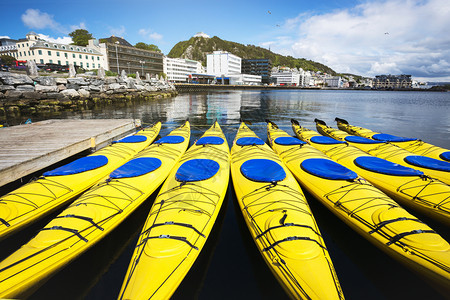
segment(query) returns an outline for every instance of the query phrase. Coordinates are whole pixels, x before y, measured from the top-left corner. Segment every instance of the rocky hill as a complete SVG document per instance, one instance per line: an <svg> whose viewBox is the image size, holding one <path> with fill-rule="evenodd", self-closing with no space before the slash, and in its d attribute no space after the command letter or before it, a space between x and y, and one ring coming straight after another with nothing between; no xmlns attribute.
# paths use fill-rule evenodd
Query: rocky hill
<svg viewBox="0 0 450 300"><path fill-rule="evenodd" d="M326 73L334 75L337 73L327 66L317 62L300 58L296 58L289 56L285 56L271 52L270 50L260 47L252 45L244 45L239 43L223 40L216 36L211 38L201 37L193 37L186 41L182 41L176 44L171 50L167 57L178 58L178 57L200 61L206 66L206 54L218 50L228 51L244 59L257 58L269 58L272 62L273 66L283 66L301 68L305 70L326 72Z"/></svg>

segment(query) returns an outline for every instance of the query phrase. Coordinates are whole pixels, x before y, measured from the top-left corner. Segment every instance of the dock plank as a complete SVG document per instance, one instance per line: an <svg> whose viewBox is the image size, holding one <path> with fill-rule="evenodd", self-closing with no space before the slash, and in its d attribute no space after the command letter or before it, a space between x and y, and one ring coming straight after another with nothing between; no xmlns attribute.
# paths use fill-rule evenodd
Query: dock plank
<svg viewBox="0 0 450 300"><path fill-rule="evenodd" d="M53 119L34 123L3 128L0 129L0 186L1 186L47 167L62 160L93 147L98 149L117 139L133 132L140 124L140 120L124 119L76 119L54 120Z"/></svg>

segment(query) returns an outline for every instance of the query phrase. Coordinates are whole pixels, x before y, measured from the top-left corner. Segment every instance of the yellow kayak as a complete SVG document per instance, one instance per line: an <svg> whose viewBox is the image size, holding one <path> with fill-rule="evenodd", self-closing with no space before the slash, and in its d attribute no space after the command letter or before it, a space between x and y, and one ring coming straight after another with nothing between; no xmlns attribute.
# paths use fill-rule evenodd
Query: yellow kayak
<svg viewBox="0 0 450 300"><path fill-rule="evenodd" d="M440 180L450 186L450 162L440 160L418 155L414 155L410 152L388 142L372 140L372 143L365 143L355 142L350 138L348 138L349 134L344 131L329 127L323 121L315 119L318 132L326 136L341 140L346 142L374 156L411 168L418 170L431 177Z"/></svg>
<svg viewBox="0 0 450 300"><path fill-rule="evenodd" d="M425 142L419 139L394 136L389 134L384 134L372 131L368 129L351 125L345 120L339 118L335 118L337 125L339 129L345 131L350 134L376 140L388 142L415 154L445 161L450 162L450 150L433 145Z"/></svg>
<svg viewBox="0 0 450 300"><path fill-rule="evenodd" d="M330 257L309 206L297 182L290 172L283 164L277 154L262 140L257 137L246 125L242 123L234 141L231 151L231 170L234 188L244 218L258 249L272 272L290 297L297 299L343 299L344 297Z"/></svg>
<svg viewBox="0 0 450 300"><path fill-rule="evenodd" d="M39 178L5 195L0 198L0 240L32 223L56 210L66 204L72 199L102 179L115 169L133 157L135 154L151 144L158 135L162 124L159 122L150 128L142 130L132 136L126 137L86 157L81 158L73 162L48 172L46 172Z"/></svg>
<svg viewBox="0 0 450 300"><path fill-rule="evenodd" d="M424 176L423 172L384 160L380 158L374 157L359 149L353 146L353 143L374 143L374 141L366 138L352 136L345 132L331 128L327 128L324 124L318 124L322 132L327 133L328 137L322 136L316 132L305 128L293 122L293 127L294 131L298 137L324 153L337 162L354 171L370 182L389 196L403 205L427 215L436 220L446 224L450 226L450 186L440 181Z"/></svg>
<svg viewBox="0 0 450 300"><path fill-rule="evenodd" d="M0 263L0 297L25 297L59 270L98 242L115 228L153 193L165 179L171 170L187 148L189 143L190 133L190 127L187 121L183 126L175 130L169 135L159 140L137 155L127 163L112 172L108 178L89 190L85 193L48 224L30 241Z"/></svg>
<svg viewBox="0 0 450 300"><path fill-rule="evenodd" d="M171 173L161 189L150 211L149 215L139 238L120 292L119 299L169 299L181 282L195 261L203 247L212 229L221 207L228 187L230 158L228 144L219 125L216 121L205 133L183 156Z"/></svg>
<svg viewBox="0 0 450 300"><path fill-rule="evenodd" d="M446 288L450 287L450 245L441 236L420 220L410 214L385 194L367 182L356 173L337 163L305 145L285 154L287 161L295 161L291 166L296 169L294 173L309 191L348 225L376 246L394 258ZM301 135L310 136L309 142L316 147L314 135L293 122L293 128L299 139L308 140ZM337 147L335 142L331 147ZM322 139L323 144L327 139Z"/></svg>

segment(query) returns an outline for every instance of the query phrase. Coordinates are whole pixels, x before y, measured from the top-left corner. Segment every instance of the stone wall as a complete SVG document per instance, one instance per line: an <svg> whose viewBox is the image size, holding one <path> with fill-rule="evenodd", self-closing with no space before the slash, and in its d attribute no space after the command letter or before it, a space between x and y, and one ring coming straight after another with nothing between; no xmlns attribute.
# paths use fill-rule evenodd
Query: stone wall
<svg viewBox="0 0 450 300"><path fill-rule="evenodd" d="M132 100L134 98L149 99L172 96L177 94L175 87L171 84L161 80L152 79L148 80L135 79L130 77L107 77L103 79L96 76L87 76L71 78L67 78L46 76L31 76L20 74L5 72L0 72L0 116L8 112L22 111L33 112L39 111L58 110L75 107L91 103Z"/></svg>

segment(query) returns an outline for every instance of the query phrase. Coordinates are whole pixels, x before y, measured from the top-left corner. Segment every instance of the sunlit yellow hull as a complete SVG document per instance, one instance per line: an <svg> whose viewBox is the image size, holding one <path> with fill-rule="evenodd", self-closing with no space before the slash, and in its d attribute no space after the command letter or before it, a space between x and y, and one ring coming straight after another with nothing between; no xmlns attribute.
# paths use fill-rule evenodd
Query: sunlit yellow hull
<svg viewBox="0 0 450 300"><path fill-rule="evenodd" d="M161 123L159 122L151 128L139 131L136 135L147 137L145 141L133 143L114 143L88 156L105 156L107 159L107 164L92 170L70 175L50 176L42 176L38 179L23 186L5 195L0 198L0 240L32 223L67 204L70 200L98 182L115 169L130 159L137 153L152 143L157 136L161 127Z"/></svg>
<svg viewBox="0 0 450 300"><path fill-rule="evenodd" d="M297 162L293 167L297 169L294 173L315 197L321 199L326 206L351 227L376 246L396 259L447 289L450 287L450 244L428 226L409 213L380 191L359 177L351 182L345 181L339 181L323 180L304 171ZM300 139L308 142L315 147L350 169L354 169L343 157L349 156L351 152L335 154L333 147L337 148L336 144L321 148L318 144L311 142L310 138L318 134L293 123L293 130ZM304 159L322 155L304 148L297 156L292 157L299 162ZM360 168L353 170L359 172Z"/></svg>
<svg viewBox="0 0 450 300"><path fill-rule="evenodd" d="M229 147L218 123L209 128L202 137L217 137L223 140L222 144L197 145L198 141L187 151L173 170L161 189L152 207L137 244L120 292L119 299L169 299L175 291L193 264L203 247L212 229L223 202L229 181ZM183 182L176 179L180 175L183 164L199 159L206 164L206 160L212 160L218 164L218 170L212 177L203 180Z"/></svg>
<svg viewBox="0 0 450 300"><path fill-rule="evenodd" d="M232 155L231 173L234 187L239 205L247 225L258 249L272 272L291 298L300 299L343 299L343 294L329 255L309 206L297 182L290 172L267 144L259 145L239 146L236 142L242 137L257 137L246 125L242 123L234 141L231 151ZM263 159L276 163L286 174L286 178L274 184L269 182L259 182L248 179L241 171L242 165L254 159Z"/></svg>
<svg viewBox="0 0 450 300"><path fill-rule="evenodd" d="M312 145L326 154L339 163L356 172L392 198L396 200L403 205L427 215L445 224L450 225L450 186L438 180L425 176L399 176L389 175L371 171L360 167L354 161L359 157L371 156L358 148L354 147L355 143L349 142L345 144L322 144L311 141L311 136L320 136L317 132L294 125L294 129L299 138L306 140ZM324 135L343 142L348 133L320 124L316 124L318 130Z"/></svg>
<svg viewBox="0 0 450 300"><path fill-rule="evenodd" d="M393 144L389 143L364 144L360 143L349 143L352 145L371 155L405 166L411 168L422 171L425 174L433 178L440 180L446 184L450 185L450 172L436 169L426 168L415 165L409 163L405 160L406 158L414 155L412 153ZM331 132L333 133L333 138L336 138L342 140L348 135L348 133L337 129L335 129L319 123L316 123L317 130L323 135L330 136Z"/></svg>
<svg viewBox="0 0 450 300"><path fill-rule="evenodd" d="M393 144L408 151L416 154L446 161L450 161L447 157L442 154L446 153L450 153L450 150L433 145L425 142L421 140L413 140L415 141L395 142L390 142ZM354 126L345 121L341 119L337 119L337 125L340 130L345 131L350 134L359 136L367 138L371 138L378 133L362 127Z"/></svg>
<svg viewBox="0 0 450 300"><path fill-rule="evenodd" d="M109 178L89 190L85 193L42 229L36 236L14 253L0 263L0 297L22 297L26 296L58 271L98 242L115 228L153 193L164 180L186 149L189 143L190 132L189 123L173 131L170 135L176 135L184 137L184 141L178 144L154 144L138 154L128 163L111 174ZM142 161L148 159L159 160L162 164L154 170L147 165L142 165ZM139 162L138 167L144 166L142 170L144 174L136 175L131 174L137 170L135 162ZM116 179L113 174L121 170L131 171ZM130 165L135 166L126 169Z"/></svg>

